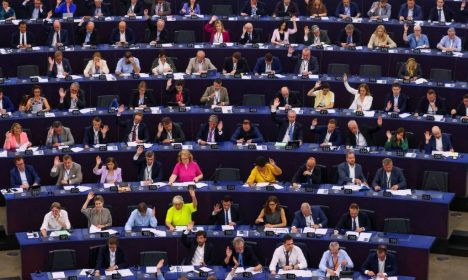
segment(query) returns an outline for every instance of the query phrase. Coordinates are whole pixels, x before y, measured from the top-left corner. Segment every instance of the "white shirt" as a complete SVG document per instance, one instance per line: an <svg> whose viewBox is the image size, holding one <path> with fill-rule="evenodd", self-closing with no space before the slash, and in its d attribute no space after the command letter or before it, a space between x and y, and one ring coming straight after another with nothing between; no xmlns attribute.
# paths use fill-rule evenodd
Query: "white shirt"
<svg viewBox="0 0 468 280"><path fill-rule="evenodd" d="M64 73L63 62L61 63L57 63L56 61L57 75L58 76L64 76Z"/></svg>
<svg viewBox="0 0 468 280"><path fill-rule="evenodd" d="M438 138L435 138L436 146L436 151L443 151L442 137Z"/></svg>
<svg viewBox="0 0 468 280"><path fill-rule="evenodd" d="M358 217L354 217L356 218L351 218L353 222L354 219L355 225L355 230L360 227L359 225L359 221ZM351 224L352 226L352 223Z"/></svg>
<svg viewBox="0 0 468 280"><path fill-rule="evenodd" d="M468 116L468 107L465 107L465 116Z"/></svg>
<svg viewBox="0 0 468 280"><path fill-rule="evenodd" d="M305 218L307 228L308 227L310 227L314 225L314 223L312 215L310 215L306 217L304 216Z"/></svg>
<svg viewBox="0 0 468 280"><path fill-rule="evenodd" d="M111 251L110 249L109 251L110 255L110 259L109 266L111 267L115 265L116 255L116 253Z"/></svg>
<svg viewBox="0 0 468 280"><path fill-rule="evenodd" d="M365 138L359 131L356 135L356 144L357 146L366 147L367 145L367 143Z"/></svg>
<svg viewBox="0 0 468 280"><path fill-rule="evenodd" d="M219 32L215 33L214 36L213 43L223 43L223 34Z"/></svg>
<svg viewBox="0 0 468 280"><path fill-rule="evenodd" d="M43 222L41 226L41 230L44 229L48 231L62 230L63 228L62 227L58 222L56 218L54 218L52 213L50 210L44 217L44 218ZM69 229L71 226L69 220L67 211L66 211L62 209L59 213L59 219L66 225L65 229Z"/></svg>
<svg viewBox="0 0 468 280"><path fill-rule="evenodd" d="M273 65L269 63L265 63L265 72L271 72L272 70L271 65Z"/></svg>
<svg viewBox="0 0 468 280"><path fill-rule="evenodd" d="M220 100L220 91L218 90L215 91L214 104L218 104Z"/></svg>
<svg viewBox="0 0 468 280"><path fill-rule="evenodd" d="M352 166L348 164L349 172L349 176L351 179L355 179L355 166L356 165Z"/></svg>
<svg viewBox="0 0 468 280"><path fill-rule="evenodd" d="M22 33L20 33L20 41L19 43L23 45L27 45L27 41L26 32Z"/></svg>
<svg viewBox="0 0 468 280"><path fill-rule="evenodd" d="M202 262L204 262L204 248L205 244L202 246L197 246L196 251L195 249L194 255L191 262L192 265L201 265Z"/></svg>
<svg viewBox="0 0 468 280"><path fill-rule="evenodd" d="M198 71L202 71L203 69L204 62L202 60L201 62L197 62L197 67Z"/></svg>
<svg viewBox="0 0 468 280"><path fill-rule="evenodd" d="M289 132L291 130L292 130L291 135L292 136L294 132L294 123L290 123L283 138L282 142L285 143L286 141L286 143L292 140L292 137L290 137Z"/></svg>
<svg viewBox="0 0 468 280"><path fill-rule="evenodd" d="M119 41L122 42L126 42L126 39L125 32L121 33L123 32L118 33L120 34L120 38Z"/></svg>
<svg viewBox="0 0 468 280"><path fill-rule="evenodd" d="M427 111L428 114L435 114L436 112L436 110L433 110L432 106L431 108L431 103L429 103Z"/></svg>
<svg viewBox="0 0 468 280"><path fill-rule="evenodd" d="M160 74L160 75L166 72L170 72L172 71L170 65L166 62L162 63L160 59L157 67L153 68L153 73L156 74Z"/></svg>
<svg viewBox="0 0 468 280"><path fill-rule="evenodd" d="M289 265L298 265L299 269L303 269L307 268L307 262L302 251L298 246L294 245L292 251L288 253L289 257ZM286 264L286 253L283 245L275 249L269 268L270 271L276 271L276 267L278 266L281 268L285 266Z"/></svg>
<svg viewBox="0 0 468 280"><path fill-rule="evenodd" d="M150 166L147 165L145 168L145 171L144 176L145 176L144 180L152 180L152 165Z"/></svg>
<svg viewBox="0 0 468 280"><path fill-rule="evenodd" d="M407 17L413 17L413 13L414 9L408 9L408 12Z"/></svg>
<svg viewBox="0 0 468 280"><path fill-rule="evenodd" d="M27 177L25 171L19 171L18 169L18 173L19 172L22 184L25 185L29 186L27 179Z"/></svg>
<svg viewBox="0 0 468 280"><path fill-rule="evenodd" d="M386 260L385 258L382 262L378 257L378 273L385 273L385 260Z"/></svg>
<svg viewBox="0 0 468 280"><path fill-rule="evenodd" d="M233 63L233 68L231 69L236 70L237 70L237 63Z"/></svg>
<svg viewBox="0 0 468 280"><path fill-rule="evenodd" d="M386 185L387 183L387 188L391 188L391 179L390 181L391 177L391 172L386 172L387 180Z"/></svg>
<svg viewBox="0 0 468 280"><path fill-rule="evenodd" d="M99 144L99 130L97 130L97 131L93 129L94 138L93 142L94 140L94 144Z"/></svg>
<svg viewBox="0 0 468 280"><path fill-rule="evenodd" d="M445 19L445 15L443 9L440 9L441 11L440 21L443 22L447 21ZM438 8L437 13L439 13L439 9Z"/></svg>
<svg viewBox="0 0 468 280"><path fill-rule="evenodd" d="M38 19L39 17L40 10L35 8L32 13L32 19Z"/></svg>
<svg viewBox="0 0 468 280"><path fill-rule="evenodd" d="M298 74L303 74L301 73L308 71L308 60L303 59L301 65L300 69L300 73Z"/></svg>
<svg viewBox="0 0 468 280"><path fill-rule="evenodd" d="M333 134L327 131L324 141L326 143L328 143L330 140L331 134Z"/></svg>

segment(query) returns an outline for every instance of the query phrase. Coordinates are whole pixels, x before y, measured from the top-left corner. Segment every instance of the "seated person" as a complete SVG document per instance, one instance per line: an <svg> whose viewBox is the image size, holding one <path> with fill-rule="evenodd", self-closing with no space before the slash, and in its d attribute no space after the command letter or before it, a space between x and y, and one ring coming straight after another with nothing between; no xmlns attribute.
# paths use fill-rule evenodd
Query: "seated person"
<svg viewBox="0 0 468 280"><path fill-rule="evenodd" d="M319 266L319 269L327 275L325 276L339 276L341 271L352 270L354 265L351 259L347 253L344 249L340 249L339 243L335 241L331 241L329 245L329 250L325 251L322 256Z"/></svg>
<svg viewBox="0 0 468 280"><path fill-rule="evenodd" d="M147 10L144 11L145 17L147 17L148 17L147 23L148 28L150 31L149 37L148 37L146 42L153 46L157 44L163 44L169 42L168 35L169 35L167 29L165 29L165 21L162 19L158 19L155 24L152 23L151 18L150 16L149 18L147 13Z"/></svg>
<svg viewBox="0 0 468 280"><path fill-rule="evenodd" d="M272 104L279 103L278 107L284 107L285 109L289 109L297 107L300 107L302 104L296 94L290 92L289 88L287 86L283 86L272 101Z"/></svg>
<svg viewBox="0 0 468 280"><path fill-rule="evenodd" d="M93 169L93 173L96 175L101 175L100 182L101 184L108 183L117 183L122 182L122 170L117 164L116 160L112 157L107 157L105 165L101 166L102 161L100 156L96 156L96 164L94 168Z"/></svg>
<svg viewBox="0 0 468 280"><path fill-rule="evenodd" d="M186 231L182 233L181 241L184 246L188 251L188 253L184 259L183 265L187 265L206 266L214 264L214 245L208 242L207 241L207 235L205 231L198 231L195 235L195 239L191 238L190 237L190 241L187 236L192 226L188 226Z"/></svg>
<svg viewBox="0 0 468 280"><path fill-rule="evenodd" d="M290 61L295 63L295 66L293 72L295 74L303 75L307 75L318 74L319 70L319 66L318 61L316 57L312 56L309 48L303 48L301 52L301 55L295 56L293 56L294 50L293 46L288 48L288 53L287 55L290 60Z"/></svg>
<svg viewBox="0 0 468 280"><path fill-rule="evenodd" d="M264 139L258 127L254 125L252 125L249 119L244 119L241 126L238 126L234 132L230 139L231 142L239 144L243 144L260 143L264 142Z"/></svg>
<svg viewBox="0 0 468 280"><path fill-rule="evenodd" d="M212 143L224 141L225 137L225 135L223 131L223 122L219 120L217 115L210 115L209 119L207 124L201 124L196 137L198 145L205 145L209 143Z"/></svg>
<svg viewBox="0 0 468 280"><path fill-rule="evenodd" d="M63 53L60 51L56 51L54 54L54 58L49 57L48 60L49 63L47 76L54 78L57 77L57 78L62 77L62 78L71 74L72 74L72 69L70 63L68 59L63 57Z"/></svg>
<svg viewBox="0 0 468 280"><path fill-rule="evenodd" d="M188 15L200 15L201 13L200 7L198 1L196 0L189 0L189 1L184 3L182 8L179 13L179 14L183 16Z"/></svg>
<svg viewBox="0 0 468 280"><path fill-rule="evenodd" d="M423 21L423 12L421 6L415 4L415 0L407 0L407 2L402 4L400 8L398 16L400 21L406 21L404 20L413 21L419 20L417 21Z"/></svg>
<svg viewBox="0 0 468 280"><path fill-rule="evenodd" d="M382 166L384 167L378 169L373 179L372 186L376 192L382 190L384 191L389 190L393 190L406 189L407 186L405 177L401 168L399 168L393 165L393 161L389 158L384 158L382 161Z"/></svg>
<svg viewBox="0 0 468 280"><path fill-rule="evenodd" d="M212 69L216 70L216 67L212 64L210 59L205 57L205 52L201 50L200 50L196 52L196 57L191 58L186 69L186 74L190 75L194 73L199 73L199 74L203 73L207 73L208 70L212 70Z"/></svg>
<svg viewBox="0 0 468 280"><path fill-rule="evenodd" d="M297 19L298 18L294 17L290 20L293 22L293 28L288 28L288 23L285 21L281 21L279 24L278 28L274 29L271 39L271 43L275 45L283 45L288 44L290 43L289 38L289 36L296 33L297 31L297 26L296 21Z"/></svg>
<svg viewBox="0 0 468 280"><path fill-rule="evenodd" d="M257 59L253 72L257 75L264 74L277 74L282 73L282 68L281 63L278 57L274 56L269 52L264 55L266 56Z"/></svg>
<svg viewBox="0 0 468 280"><path fill-rule="evenodd" d="M441 98L437 96L437 94L434 89L429 89L426 94L426 96L422 97L421 98L418 105L416 109L416 112L418 115L429 114L445 115L446 113L445 101Z"/></svg>
<svg viewBox="0 0 468 280"><path fill-rule="evenodd" d="M129 105L132 107L137 108L143 108L156 106L156 102L155 97L153 92L147 91L147 85L145 81L141 81L138 85L138 87L137 91L133 92L131 96L130 97Z"/></svg>
<svg viewBox="0 0 468 280"><path fill-rule="evenodd" d="M445 22L449 22L454 21L455 17L455 14L449 7L445 6L445 0L437 0L436 3L436 7L431 8L430 12L429 13L428 21Z"/></svg>
<svg viewBox="0 0 468 280"><path fill-rule="evenodd" d="M33 33L29 31L27 31L27 25L25 21L21 21L18 25L18 31L15 32L11 34L10 46L15 49L15 48L19 49L30 48L35 45L35 39Z"/></svg>
<svg viewBox="0 0 468 280"><path fill-rule="evenodd" d="M63 161L62 163L57 155L54 159L54 164L50 172L50 176L53 178L57 177L56 186L71 185L76 185L82 183L83 174L82 174L81 165L73 161L71 156L67 154L63 156Z"/></svg>
<svg viewBox="0 0 468 280"><path fill-rule="evenodd" d="M163 50L161 50L158 55L158 58L154 59L151 66L151 73L153 73L153 75L162 75L168 73L177 72L177 70L173 61L172 58L168 58L166 52Z"/></svg>
<svg viewBox="0 0 468 280"><path fill-rule="evenodd" d="M272 275L276 274L276 268L279 267L280 269L287 270L305 269L308 267L306 259L300 247L296 246L291 235L287 234L283 236L283 245L275 249L272 259L269 266L269 270Z"/></svg>
<svg viewBox="0 0 468 280"><path fill-rule="evenodd" d="M421 68L419 62L418 64L414 58L408 58L408 59L405 64L403 64L399 70L398 77L405 80L409 80L414 81L420 78L421 78L422 74Z"/></svg>
<svg viewBox="0 0 468 280"><path fill-rule="evenodd" d="M5 133L5 140L4 142L3 149L8 150L14 150L20 148L28 148L32 146L32 143L29 141L28 136L25 131L23 133L22 127L19 123L15 122L16 123L13 123L9 131Z"/></svg>
<svg viewBox="0 0 468 280"><path fill-rule="evenodd" d="M144 154L144 147L140 146L137 150L133 158L133 162L138 166L138 173L137 180L141 182L145 185L148 185L154 182L158 182L162 181L163 175L162 164L158 161L156 161L155 157L155 153L152 151L146 151Z"/></svg>
<svg viewBox="0 0 468 280"><path fill-rule="evenodd" d="M321 182L321 169L319 168L315 168L316 166L316 159L313 157L309 157L305 163L301 165L292 178L291 182L292 180L293 187L300 187L302 183L303 185L320 184Z"/></svg>
<svg viewBox="0 0 468 280"><path fill-rule="evenodd" d="M46 140L46 146L51 146L55 147L62 146L70 146L75 144L74 138L69 127L64 127L60 121L54 121L48 131L47 137Z"/></svg>
<svg viewBox="0 0 468 280"><path fill-rule="evenodd" d="M262 39L260 34L258 30L254 29L252 23L248 22L243 27L242 35L241 36L239 42L241 44L254 44L261 43Z"/></svg>
<svg viewBox="0 0 468 280"><path fill-rule="evenodd" d="M455 29L452 27L448 29L447 34L447 35L443 37L437 45L437 48L445 52L447 51L458 52L462 51L462 42L460 38L461 37L456 36L456 34Z"/></svg>
<svg viewBox="0 0 468 280"><path fill-rule="evenodd" d="M144 143L148 141L149 137L147 125L143 121L143 112L136 112L133 117L133 121L127 120L120 123L124 128L124 132L121 141L124 142L129 142ZM119 111L123 110L119 108Z"/></svg>
<svg viewBox="0 0 468 280"><path fill-rule="evenodd" d="M175 181L180 182L192 182L196 183L203 179L203 174L198 164L194 161L193 156L188 150L181 150L178 154L177 163L175 166L169 179L169 185L172 186Z"/></svg>
<svg viewBox="0 0 468 280"><path fill-rule="evenodd" d="M72 18L73 16L77 9L77 7L73 2L73 0L67 0L61 1L63 0L57 0L57 4L54 11L55 14L61 17L62 16L65 14L72 14Z"/></svg>
<svg viewBox="0 0 468 280"><path fill-rule="evenodd" d="M430 48L429 41L427 35L423 34L422 33L422 29L420 25L416 24L413 28L413 33L409 35L407 35L407 33L409 28L407 24L405 22L404 26L403 41L406 43L408 43L411 49L422 48Z"/></svg>
<svg viewBox="0 0 468 280"><path fill-rule="evenodd" d="M92 59L87 64L83 72L85 77L90 77L96 74L109 74L109 68L108 68L106 60L102 59L101 54L100 52L95 52Z"/></svg>
<svg viewBox="0 0 468 280"><path fill-rule="evenodd" d="M21 4L21 9L24 13L23 18L26 19L43 19L47 17L47 12L48 12L47 8L43 4L41 0L36 0L32 1L32 2L28 0L29 1L23 1Z"/></svg>
<svg viewBox="0 0 468 280"><path fill-rule="evenodd" d="M393 83L392 86L392 93L388 94L385 100L385 106L384 111L387 112L391 112L402 113L406 112L407 108L407 98L405 94L401 92L401 85L398 83Z"/></svg>
<svg viewBox="0 0 468 280"><path fill-rule="evenodd" d="M350 18L359 18L361 15L358 5L350 0L342 0L337 6L335 13L335 17L343 19Z"/></svg>
<svg viewBox="0 0 468 280"><path fill-rule="evenodd" d="M351 146L355 147L356 146L363 147L374 146L374 134L378 132L382 126L382 118L380 115L377 119L377 126L372 127L366 126L359 127L359 126L355 120L350 120L348 123L348 129L346 133L346 137L345 144L347 146Z"/></svg>
<svg viewBox="0 0 468 280"><path fill-rule="evenodd" d="M277 142L287 143L291 141L300 141L300 144L302 144L303 138L303 126L300 122L296 122L297 114L294 110L289 110L286 118L277 116L276 111L279 105L279 100L275 100L271 108L271 117L274 122L279 126L277 137Z"/></svg>
<svg viewBox="0 0 468 280"><path fill-rule="evenodd" d="M313 17L323 17L327 16L327 8L323 2L321 1L323 0L305 0L306 6L306 11L308 16Z"/></svg>
<svg viewBox="0 0 468 280"><path fill-rule="evenodd" d="M468 94L465 94L463 97L462 101L460 102L456 108L451 110L451 115L455 115L459 116L463 119L468 117ZM1 89L0 91L1 93Z"/></svg>
<svg viewBox="0 0 468 280"><path fill-rule="evenodd" d="M128 16L142 16L143 14L143 8L139 0L130 0L125 10L125 15ZM127 0L126 2L128 2Z"/></svg>
<svg viewBox="0 0 468 280"><path fill-rule="evenodd" d="M367 14L370 19L373 20L387 19L387 20L391 18L391 10L392 10L391 6L388 2L388 0L378 0L380 1L373 2L373 3Z"/></svg>
<svg viewBox="0 0 468 280"><path fill-rule="evenodd" d="M157 129L157 133L154 142L159 142L164 144L175 143L173 142L180 143L185 141L185 137L184 133L179 124L172 122L172 120L168 117L164 117L158 125Z"/></svg>
<svg viewBox="0 0 468 280"><path fill-rule="evenodd" d="M241 16L264 16L268 13L266 13L265 4L260 1L256 0L247 0L249 1L245 1L245 3L240 13Z"/></svg>
<svg viewBox="0 0 468 280"><path fill-rule="evenodd" d="M226 43L230 42L230 38L229 33L224 27L223 22L216 17L218 16L213 15L210 20L209 22L204 25L204 30L205 32L210 34L210 38L209 43L212 44L219 44Z"/></svg>
<svg viewBox="0 0 468 280"><path fill-rule="evenodd" d="M224 265L229 266L235 265L236 261L239 267L254 267L253 271L258 272L262 270L262 266L258 260L257 256L256 256L255 252L251 246L246 245L244 239L241 237L235 237L232 242L232 247L227 245L226 250L226 256L224 259Z"/></svg>
<svg viewBox="0 0 468 280"><path fill-rule="evenodd" d="M184 80L177 80L176 79L175 84L172 79L168 79L166 85L166 93L169 97L168 96L168 101L169 105L174 105L182 107L185 106L189 106L191 105L190 98L190 91L188 88L184 87Z"/></svg>
<svg viewBox="0 0 468 280"><path fill-rule="evenodd" d="M150 227L155 228L157 225L157 221L155 208L152 209L147 207L147 204L144 202L140 202L137 206L131 213L125 225L125 231L131 232L133 227Z"/></svg>
<svg viewBox="0 0 468 280"><path fill-rule="evenodd" d="M85 128L84 131L83 144L85 148L89 148L91 146L99 144L107 144L108 140L107 133L109 130L109 126L103 124L101 118L96 116L97 117L94 117L92 121L92 125Z"/></svg>
<svg viewBox="0 0 468 280"><path fill-rule="evenodd" d="M50 211L44 217L40 230L43 237L47 237L47 231L53 231L68 230L72 227L69 220L67 211L61 208L61 204L58 202L54 202L51 204Z"/></svg>
<svg viewBox="0 0 468 280"><path fill-rule="evenodd" d="M387 150L398 150L407 151L408 149L408 140L406 137L404 128L401 127L396 130L394 136L388 129L386 133L387 139L385 143L384 148Z"/></svg>
<svg viewBox="0 0 468 280"><path fill-rule="evenodd" d="M232 75L245 73L250 72L250 69L248 64L246 60L242 56L240 52L236 51L237 52L234 52L230 58L226 58L224 62L223 70L223 74L228 74Z"/></svg>
<svg viewBox="0 0 468 280"><path fill-rule="evenodd" d="M171 8L170 3L164 0L154 0L151 6L151 15L164 16L170 15L171 13Z"/></svg>
<svg viewBox="0 0 468 280"><path fill-rule="evenodd" d="M450 139L449 135L441 132L441 129L437 126L433 126L431 130L432 131L432 135L427 130L424 135L425 137L425 142L424 149L426 154L431 154L433 150L434 151L447 151L454 152L454 149Z"/></svg>
<svg viewBox="0 0 468 280"><path fill-rule="evenodd" d="M320 30L320 28L318 25L314 25L309 28L306 24L304 27L304 44L308 46L313 45L330 44L331 42L329 37L326 31Z"/></svg>
<svg viewBox="0 0 468 280"><path fill-rule="evenodd" d="M88 21L86 25L83 26L84 21L85 17L84 16L78 24L78 27L76 31L77 35L76 40L78 44L83 45L92 45L94 46L99 44L100 42L100 38L99 33L93 21Z"/></svg>
<svg viewBox="0 0 468 280"><path fill-rule="evenodd" d="M335 230L355 231L358 232L371 231L369 216L368 218L367 214L359 211L359 205L355 203L351 203L349 207L349 212L343 214L338 222L335 227Z"/></svg>
<svg viewBox="0 0 468 280"><path fill-rule="evenodd" d="M371 110L373 99L368 85L364 83L360 84L357 89L354 88L349 85L348 80L348 78L346 72L343 76L343 80L346 90L353 95L354 95L354 98L352 103L349 108L351 110L362 111L366 111Z"/></svg>
<svg viewBox="0 0 468 280"><path fill-rule="evenodd" d="M323 126L318 126L318 122L315 117L312 121L310 129L312 133L318 134L316 138L317 142L321 147L326 146L340 146L342 141L341 138L341 132L336 129L337 125L337 121L334 119L329 119L327 126L321 125Z"/></svg>
<svg viewBox="0 0 468 280"><path fill-rule="evenodd" d="M169 231L175 231L175 226L186 226L190 225L193 226L194 222L192 219L192 213L197 211L197 201L194 189L188 189L193 203L184 203L183 197L179 195L175 196L172 201L172 206L168 210L166 216L165 223Z"/></svg>
<svg viewBox="0 0 468 280"><path fill-rule="evenodd" d="M338 178L337 185L354 184L359 185L363 184L367 185L367 180L364 175L362 167L360 164L356 163L355 155L352 149L346 152L346 161L339 164L337 168L338 170Z"/></svg>
<svg viewBox="0 0 468 280"><path fill-rule="evenodd" d="M386 245L379 245L376 252L371 252L368 256L364 262L361 267L361 272L370 277L378 277L385 278L394 276L398 275L397 264L395 255L388 252Z"/></svg>
<svg viewBox="0 0 468 280"><path fill-rule="evenodd" d="M34 114L38 113L39 112L46 112L50 111L51 108L46 97L42 96L42 90L40 86L38 85L34 85L32 89L32 91L33 95L27 101L25 108L25 112L30 112Z"/></svg>
<svg viewBox="0 0 468 280"><path fill-rule="evenodd" d="M238 207L233 207L233 202L231 196L225 195L222 200L214 205L213 211L211 215L211 222L215 225L229 225L233 226L238 225L244 224Z"/></svg>
<svg viewBox="0 0 468 280"><path fill-rule="evenodd" d="M26 94L22 95L22 96L18 105L18 111L22 113L25 113L29 111L25 108L27 108L27 104L30 98L30 95ZM41 111L42 109L42 105L41 105L40 109ZM2 112L3 115L6 112ZM39 92L41 91L39 87ZM2 92L0 89L0 93ZM35 85L38 87L40 86ZM2 100L4 100L3 97ZM40 97L40 92L39 95ZM6 101L1 101L4 102ZM1 109L4 110L6 109Z"/></svg>
<svg viewBox="0 0 468 280"><path fill-rule="evenodd" d="M85 215L88 220L88 229L92 225L100 229L103 229L112 226L112 218L109 209L104 207L104 198L100 195L95 196L94 192L89 192L85 201L81 209L81 213ZM88 207L88 203L92 200L94 201L94 208Z"/></svg>
<svg viewBox="0 0 468 280"><path fill-rule="evenodd" d="M276 183L276 177L282 174L281 168L277 166L274 160L270 158L267 160L264 156L260 156L256 158L255 166L251 171L246 183L246 184L250 186L254 186L258 183Z"/></svg>
<svg viewBox="0 0 468 280"><path fill-rule="evenodd" d="M279 17L284 17L286 16L291 17L296 16L296 17L300 15L300 12L297 5L294 1L288 0L279 0L276 5L274 12L272 16L274 17L278 16Z"/></svg>
<svg viewBox="0 0 468 280"><path fill-rule="evenodd" d="M111 16L111 14L107 6L108 5L103 5L103 0L94 0L94 2L90 7L90 11L89 15L92 17L106 17Z"/></svg>
<svg viewBox="0 0 468 280"><path fill-rule="evenodd" d="M305 202L301 204L300 210L295 212L293 221L291 227L291 233L297 233L299 228L302 229L309 227L314 229L321 228L327 228L328 219L324 213L319 206L315 206L311 207L310 203Z"/></svg>
<svg viewBox="0 0 468 280"><path fill-rule="evenodd" d="M9 112L13 112L15 111L15 107L13 103L9 97L4 95L3 87L2 89L0 86L0 114L5 114Z"/></svg>
<svg viewBox="0 0 468 280"><path fill-rule="evenodd" d="M69 45L69 41L68 32L67 30L61 28L61 24L59 20L54 20L51 28L48 24L47 26L47 21L44 22L45 26L48 31L48 35L46 43L47 46L56 47L65 46ZM47 18L51 18L49 17L53 15L50 11Z"/></svg>
<svg viewBox="0 0 468 280"><path fill-rule="evenodd" d="M109 40L111 44L119 46L124 45L130 45L135 43L135 38L134 31L130 28L128 28L125 21L120 21L117 27L113 29Z"/></svg>
<svg viewBox="0 0 468 280"><path fill-rule="evenodd" d="M368 43L368 47L369 49L378 48L396 48L397 46L396 44L390 37L387 33L384 25L378 25L372 35ZM385 0L380 0L383 1L387 1Z"/></svg>
<svg viewBox="0 0 468 280"><path fill-rule="evenodd" d="M32 165L26 164L22 156L15 156L14 160L15 168L10 170L10 186L14 188L18 188L27 189L31 186L40 185L40 178L37 173L35 169Z"/></svg>
<svg viewBox="0 0 468 280"><path fill-rule="evenodd" d="M320 80L318 80L315 84L313 88L307 93L307 96L311 96L315 97L314 106L315 109L320 110L332 109L334 107L335 97L334 93L330 90L330 85L326 82L322 84Z"/></svg>
<svg viewBox="0 0 468 280"><path fill-rule="evenodd" d="M362 44L361 37L362 37L361 33L352 23L346 25L344 29L341 30L336 43L338 45L345 48L359 46ZM346 1L350 1L348 0L343 0Z"/></svg>
<svg viewBox="0 0 468 280"><path fill-rule="evenodd" d="M227 88L223 87L222 85L222 81L219 79L215 79L212 86L207 87L203 95L200 99L200 103L204 104L206 106L210 106L214 105L221 106L228 106L229 104L229 96Z"/></svg>
<svg viewBox="0 0 468 280"><path fill-rule="evenodd" d="M100 248L98 254L96 262L95 272L95 276L99 276L101 268L107 271L115 271L119 269L123 269L127 267L126 263L125 256L123 249L119 245L119 239L115 236L110 236L107 241L107 245Z"/></svg>
<svg viewBox="0 0 468 280"><path fill-rule="evenodd" d="M85 95L83 90L81 90L79 85L77 82L73 82L70 86L70 89L65 91L62 87L59 90L59 103L57 106L58 109L65 110L73 109L74 110L81 109L86 107L85 100Z"/></svg>
<svg viewBox="0 0 468 280"><path fill-rule="evenodd" d="M124 57L120 58L118 62L115 70L115 74L121 76L119 75L126 74L130 74L134 73L135 74L139 74L141 70L139 59L133 56L133 55L130 51L126 51Z"/></svg>
<svg viewBox="0 0 468 280"><path fill-rule="evenodd" d="M269 196L267 199L264 207L255 221L255 224L262 224L266 228L279 228L287 226L287 220L284 208L280 204L278 198L275 196Z"/></svg>

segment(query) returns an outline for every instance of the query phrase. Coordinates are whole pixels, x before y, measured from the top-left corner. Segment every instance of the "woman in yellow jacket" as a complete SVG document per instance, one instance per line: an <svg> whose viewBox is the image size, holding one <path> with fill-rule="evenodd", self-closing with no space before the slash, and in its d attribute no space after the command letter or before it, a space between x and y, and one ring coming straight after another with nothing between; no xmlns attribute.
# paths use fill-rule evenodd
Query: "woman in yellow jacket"
<svg viewBox="0 0 468 280"><path fill-rule="evenodd" d="M264 156L259 156L256 160L255 165L250 174L247 180L247 184L250 186L254 186L258 183L272 183L276 182L276 176L282 175L282 170L278 167L273 159L269 158L268 161Z"/></svg>
<svg viewBox="0 0 468 280"><path fill-rule="evenodd" d="M317 81L314 86L307 94L307 96L313 96L315 97L314 106L317 110L322 110L331 109L334 107L335 97L334 93L330 90L330 87L328 83L323 83L322 85L321 81Z"/></svg>

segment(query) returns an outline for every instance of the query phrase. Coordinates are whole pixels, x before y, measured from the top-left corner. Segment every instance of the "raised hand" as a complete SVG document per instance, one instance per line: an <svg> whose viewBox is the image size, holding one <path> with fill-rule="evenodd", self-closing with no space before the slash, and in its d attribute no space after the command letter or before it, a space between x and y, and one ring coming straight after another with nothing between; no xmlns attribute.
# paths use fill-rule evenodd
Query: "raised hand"
<svg viewBox="0 0 468 280"><path fill-rule="evenodd" d="M54 166L56 166L60 165L61 161L60 162L59 156L55 156L54 161Z"/></svg>
<svg viewBox="0 0 468 280"><path fill-rule="evenodd" d="M89 192L87 196L87 200L89 201L93 199L94 197L94 192Z"/></svg>
<svg viewBox="0 0 468 280"><path fill-rule="evenodd" d="M136 153L139 155L142 154L144 150L144 146L139 146L137 149Z"/></svg>
<svg viewBox="0 0 468 280"><path fill-rule="evenodd" d="M99 166L102 162L102 160L100 156L96 156L96 165Z"/></svg>
<svg viewBox="0 0 468 280"><path fill-rule="evenodd" d="M216 203L213 208L213 212L218 213L222 210L221 205L218 203Z"/></svg>
<svg viewBox="0 0 468 280"><path fill-rule="evenodd" d="M425 131L424 135L425 137L426 143L430 141L431 137L431 133L429 131Z"/></svg>
<svg viewBox="0 0 468 280"><path fill-rule="evenodd" d="M386 131L386 135L388 139L389 140L390 140L392 136L391 132L388 130Z"/></svg>
<svg viewBox="0 0 468 280"><path fill-rule="evenodd" d="M320 87L321 85L321 81L319 80L317 80L314 86L314 89L316 89Z"/></svg>
<svg viewBox="0 0 468 280"><path fill-rule="evenodd" d="M348 81L348 78L346 73L344 73L343 76L343 80L344 82Z"/></svg>
<svg viewBox="0 0 468 280"><path fill-rule="evenodd" d="M51 66L54 62L54 59L52 57L48 57L48 61Z"/></svg>
<svg viewBox="0 0 468 280"><path fill-rule="evenodd" d="M162 132L164 128L162 123L160 122L158 125L157 130L158 128L158 133L162 133Z"/></svg>
<svg viewBox="0 0 468 280"><path fill-rule="evenodd" d="M227 257L231 257L233 252L232 251L228 245L226 248L226 255Z"/></svg>
<svg viewBox="0 0 468 280"><path fill-rule="evenodd" d="M279 98L275 98L273 104L273 105L275 108L279 106L280 105L280 101Z"/></svg>
<svg viewBox="0 0 468 280"><path fill-rule="evenodd" d="M109 130L109 126L107 125L105 125L100 129L101 133L105 135Z"/></svg>
<svg viewBox="0 0 468 280"><path fill-rule="evenodd" d="M217 128L220 132L223 128L223 122L221 121L219 121L217 127Z"/></svg>
<svg viewBox="0 0 468 280"><path fill-rule="evenodd" d="M269 158L269 163L273 165L276 165L274 160L271 158Z"/></svg>

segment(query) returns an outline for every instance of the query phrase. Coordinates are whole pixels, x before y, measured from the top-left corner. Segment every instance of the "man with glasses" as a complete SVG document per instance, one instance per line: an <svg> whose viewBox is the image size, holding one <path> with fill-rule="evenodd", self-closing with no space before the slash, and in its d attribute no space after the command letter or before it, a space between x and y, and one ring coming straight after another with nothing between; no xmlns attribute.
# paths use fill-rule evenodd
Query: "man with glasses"
<svg viewBox="0 0 468 280"><path fill-rule="evenodd" d="M16 188L20 188L27 189L31 186L38 185L40 184L40 178L32 165L27 165L24 160L22 156L18 156L14 158L14 163L16 167L10 170L10 186Z"/></svg>

